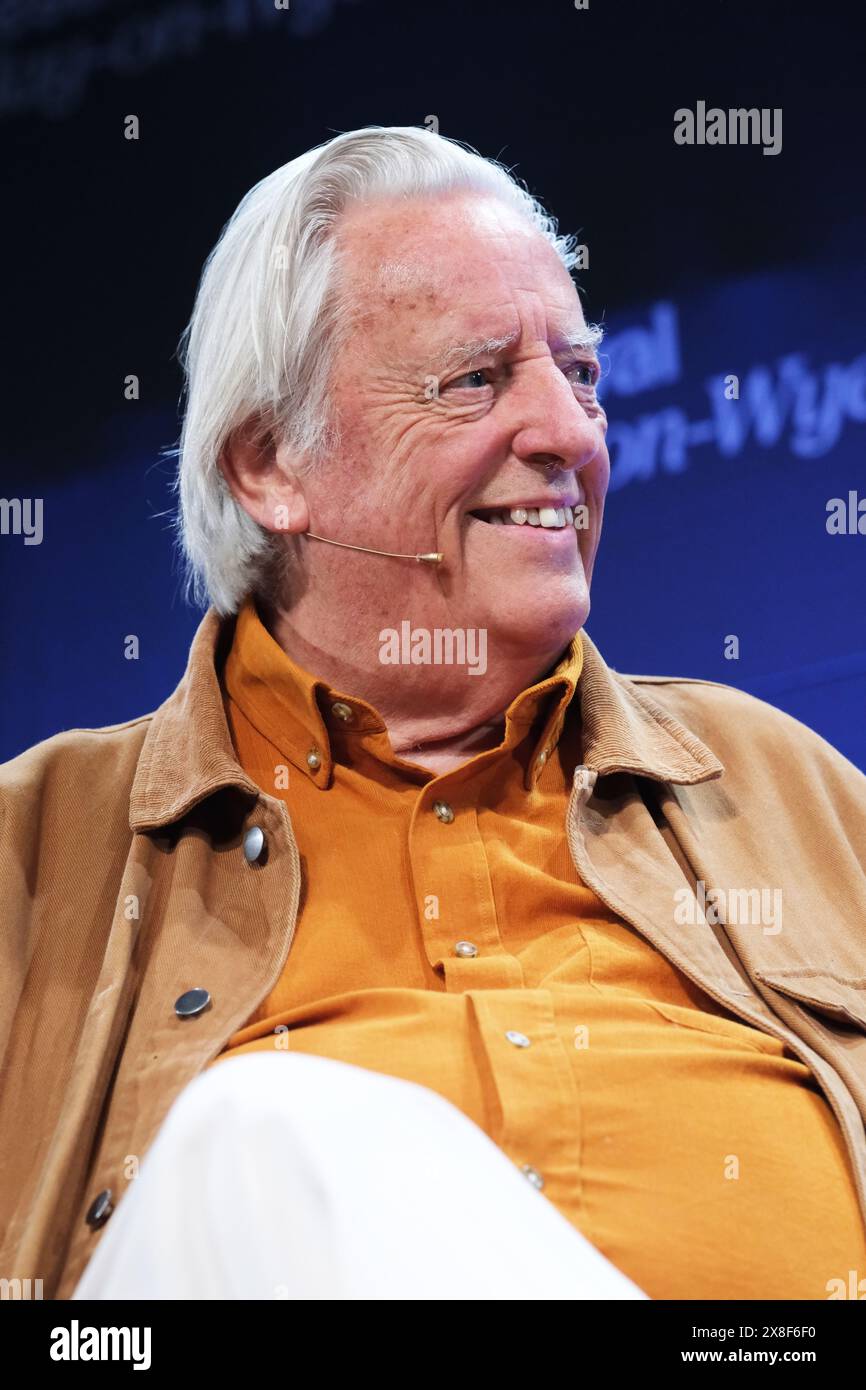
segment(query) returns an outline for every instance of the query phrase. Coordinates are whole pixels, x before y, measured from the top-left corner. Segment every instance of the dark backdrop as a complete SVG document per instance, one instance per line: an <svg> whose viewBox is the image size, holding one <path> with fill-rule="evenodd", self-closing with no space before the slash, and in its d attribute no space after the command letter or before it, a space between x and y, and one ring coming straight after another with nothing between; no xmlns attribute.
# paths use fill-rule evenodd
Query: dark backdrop
<svg viewBox="0 0 866 1390"><path fill-rule="evenodd" d="M429 124L509 163L589 249L589 267L580 274L587 317L606 323L613 478L588 630L616 669L719 679L756 693L805 720L866 769L866 535L827 533L827 502L866 499L866 343L864 339L864 23L854 5L592 0L585 11L566 1L394 4L365 0L292 0L287 10L261 0L113 3L109 0L0 2L0 61L6 369L0 497L43 499L42 543L0 533L1 759L63 728L117 722L154 708L178 681L198 615L182 602L169 522L171 464L162 451L177 441L180 377L175 351L204 259L242 194L264 174L335 132L367 124ZM677 146L673 112L696 106L782 108L783 145L776 157L749 146ZM140 376L140 400L124 400L124 378ZM140 118L140 140L124 140L124 118ZM139 637L139 660L124 658L127 635ZM740 399L726 400L724 378L737 376Z"/></svg>

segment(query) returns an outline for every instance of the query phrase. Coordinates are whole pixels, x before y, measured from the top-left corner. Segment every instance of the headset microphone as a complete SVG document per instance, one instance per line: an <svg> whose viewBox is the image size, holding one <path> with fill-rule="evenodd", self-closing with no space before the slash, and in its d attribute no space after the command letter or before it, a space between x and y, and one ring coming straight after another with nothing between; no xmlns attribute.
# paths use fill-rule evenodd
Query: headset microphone
<svg viewBox="0 0 866 1390"><path fill-rule="evenodd" d="M387 552L366 547L340 542L323 537L310 532L303 533L310 538L319 540L345 548L396 558L406 558L437 565L443 561L445 555L441 552L435 552L412 554L407 553Z"/></svg>

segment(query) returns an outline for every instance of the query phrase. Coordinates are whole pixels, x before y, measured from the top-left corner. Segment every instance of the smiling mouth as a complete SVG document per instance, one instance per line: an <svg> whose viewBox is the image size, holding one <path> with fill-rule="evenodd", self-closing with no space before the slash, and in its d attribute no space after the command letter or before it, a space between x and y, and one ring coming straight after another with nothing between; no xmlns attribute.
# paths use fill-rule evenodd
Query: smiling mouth
<svg viewBox="0 0 866 1390"><path fill-rule="evenodd" d="M578 525L582 516L583 508L563 507L526 508L520 507L495 509L491 508L481 508L467 513L473 518L493 526L527 527L548 530L580 529Z"/></svg>

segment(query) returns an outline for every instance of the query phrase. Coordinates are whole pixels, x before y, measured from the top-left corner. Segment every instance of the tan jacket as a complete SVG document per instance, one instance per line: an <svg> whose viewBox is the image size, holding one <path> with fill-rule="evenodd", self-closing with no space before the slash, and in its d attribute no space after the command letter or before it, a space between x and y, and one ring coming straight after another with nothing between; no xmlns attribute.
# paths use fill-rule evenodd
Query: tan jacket
<svg viewBox="0 0 866 1390"><path fill-rule="evenodd" d="M116 1205L173 1100L252 1014L282 973L294 934L301 883L299 854L286 806L251 783L236 761L224 713L218 674L234 625L209 611L195 635L183 681L156 712L108 729L65 731L0 768L0 1278L42 1279L45 1297L69 1297L101 1235L86 1219L94 1200L107 1190ZM616 674L584 631L584 667L568 717L582 719L582 752L563 830L582 880L692 980L740 1018L783 1040L814 1071L840 1124L850 1153L861 1209L866 1209L866 778L819 736L773 707L724 685L694 680ZM212 1006L196 1017L178 1018L174 1001L195 986L210 991ZM243 833L254 825L265 831L267 854L250 864L243 853ZM781 890L782 917L760 911L762 888L767 908ZM698 892L708 917L683 910Z"/></svg>

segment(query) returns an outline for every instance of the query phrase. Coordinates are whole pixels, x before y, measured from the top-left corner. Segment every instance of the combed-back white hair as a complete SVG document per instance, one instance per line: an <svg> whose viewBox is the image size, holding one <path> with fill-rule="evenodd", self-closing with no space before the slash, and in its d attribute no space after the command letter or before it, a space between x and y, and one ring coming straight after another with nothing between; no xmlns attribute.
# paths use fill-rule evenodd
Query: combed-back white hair
<svg viewBox="0 0 866 1390"><path fill-rule="evenodd" d="M326 403L330 361L345 324L339 295L334 233L340 214L356 200L418 196L464 189L497 196L518 211L550 242L569 271L575 265L575 237L558 235L556 222L504 166L455 141L422 128L372 126L340 134L270 173L244 196L205 263L191 318L180 343L186 382L186 406L178 453L178 530L186 562L188 595L225 615L236 613L247 595L268 593L287 558L288 534L270 533L257 524L231 495L219 463L231 432L254 421L264 437L286 443L313 462L324 458L337 441Z"/></svg>

